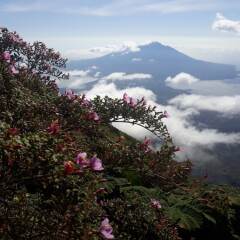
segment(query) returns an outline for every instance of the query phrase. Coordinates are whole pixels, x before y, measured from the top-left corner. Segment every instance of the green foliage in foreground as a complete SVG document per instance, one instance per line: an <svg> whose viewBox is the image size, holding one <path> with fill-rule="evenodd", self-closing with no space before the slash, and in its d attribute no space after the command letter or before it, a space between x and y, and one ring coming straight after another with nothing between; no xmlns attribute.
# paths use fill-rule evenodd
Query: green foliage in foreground
<svg viewBox="0 0 240 240"><path fill-rule="evenodd" d="M240 239L240 190L227 186L217 186L205 184L202 180L190 178L191 165L189 161L179 163L174 160L174 153L176 149L161 119L166 116L164 112L157 112L155 108L147 107L143 99L133 103L126 95L124 99L97 98L90 102L82 96L77 96L70 92L60 96L52 78L64 77L59 68L65 65L59 55L48 49L41 43L27 45L15 34L3 29L0 40L0 101L0 239L113 239L144 239L148 240L209 239L220 239L225 240ZM121 121L141 125L157 135L163 142L158 152L151 150L147 140L141 143L118 131L109 124L115 121ZM89 157L78 157L79 153L87 153ZM9 61L7 58L6 50L12 55ZM16 69L12 71L13 64ZM108 218L109 223L104 222Z"/></svg>

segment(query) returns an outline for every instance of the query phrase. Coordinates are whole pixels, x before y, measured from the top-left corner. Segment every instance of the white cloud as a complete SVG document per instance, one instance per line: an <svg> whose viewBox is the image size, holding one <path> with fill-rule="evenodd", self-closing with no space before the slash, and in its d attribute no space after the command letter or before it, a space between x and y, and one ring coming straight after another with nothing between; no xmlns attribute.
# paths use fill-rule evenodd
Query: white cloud
<svg viewBox="0 0 240 240"><path fill-rule="evenodd" d="M100 57L104 55L103 53L97 52L93 52L89 49L69 49L64 52L64 57L65 57L72 60L85 59L90 59ZM63 44L65 41L66 40L63 40ZM69 42L71 42L70 40Z"/></svg>
<svg viewBox="0 0 240 240"><path fill-rule="evenodd" d="M225 115L231 116L232 115L240 114L240 95L232 96L211 96L197 95L193 94L189 95L184 94L176 97L170 100L169 103L181 109L187 109L192 108L196 109L200 111L205 110L217 112L222 114Z"/></svg>
<svg viewBox="0 0 240 240"><path fill-rule="evenodd" d="M100 82L93 86L93 88L86 93L87 97L89 98L93 98L98 95L102 97L107 96L105 95L115 98L122 98L122 97L125 92L129 94L129 96L131 96L137 98L142 98L142 96L144 96L148 99L154 101L156 100L156 97L154 93L150 90L143 88L139 87L135 87L119 90L114 83L107 83L104 81L100 81Z"/></svg>
<svg viewBox="0 0 240 240"><path fill-rule="evenodd" d="M108 54L112 54L116 53L127 54L131 52L136 52L140 51L139 44L133 41L123 41L123 43L113 44L109 44L105 46L99 46L90 48L80 49L72 49L66 50L64 56L68 58L73 60L78 59L89 59L94 58L101 57ZM67 41L70 42L74 42L74 44L78 44L79 41L84 41L82 40L77 38L75 39L63 39L63 42ZM51 44L55 44L60 39L51 39ZM132 61L141 61L141 60L137 58ZM50 41L47 39L42 39L44 40L48 42Z"/></svg>
<svg viewBox="0 0 240 240"><path fill-rule="evenodd" d="M108 80L113 80L111 81L120 80L136 80L151 79L152 77L152 75L151 74L137 73L129 74L122 72L114 72L116 73L111 73L110 75L103 77L103 79Z"/></svg>
<svg viewBox="0 0 240 240"><path fill-rule="evenodd" d="M149 12L155 12L164 14L169 13L183 12L196 11L201 11L206 10L213 9L222 4L218 2L220 1L212 0L214 1L204 0L197 2L194 0L177 0L161 1L161 2L154 0L149 1L143 0L134 0L108 1L107 3L103 2L93 4L89 3L85 3L81 1L67 0L54 0L50 1L44 0L35 0L34 2L29 0L20 0L16 3L7 3L2 6L2 10L8 12L53 12L69 14L76 14L80 15L104 17L120 15L126 15L139 14Z"/></svg>
<svg viewBox="0 0 240 240"><path fill-rule="evenodd" d="M181 73L180 73L174 77L172 78L173 77L168 77L165 81L165 82L170 84L173 85L190 85L199 81L200 80L191 75L183 72Z"/></svg>
<svg viewBox="0 0 240 240"><path fill-rule="evenodd" d="M6 12L27 12L34 11L32 12L39 11L48 11L49 7L50 7L49 5L41 4L42 3L35 1L37 2L31 2L25 3L27 2L22 2L21 4L15 3L10 3L3 6L2 9L3 10Z"/></svg>
<svg viewBox="0 0 240 240"><path fill-rule="evenodd" d="M225 32L230 32L240 34L240 21L235 21L228 19L220 13L217 13L216 16L216 18L212 26L213 30L217 30Z"/></svg>
<svg viewBox="0 0 240 240"><path fill-rule="evenodd" d="M135 52L140 51L140 48L139 48L137 43L131 41L127 41L122 44L116 45L109 45L102 47L95 47L89 50L89 51L93 53L104 54L114 53L121 52L127 53L131 52Z"/></svg>
<svg viewBox="0 0 240 240"><path fill-rule="evenodd" d="M143 60L140 58L134 58L130 61L135 62L141 62Z"/></svg>
<svg viewBox="0 0 240 240"><path fill-rule="evenodd" d="M89 70L73 70L65 72L70 76L69 80L57 80L57 83L60 88L64 88L77 89L81 88L84 84L97 80L96 77L91 76L91 69L87 69Z"/></svg>
<svg viewBox="0 0 240 240"><path fill-rule="evenodd" d="M93 53L106 54L114 52L116 52L120 51L120 50L119 46L115 45L106 45L108 46L97 47L91 48L89 51Z"/></svg>
<svg viewBox="0 0 240 240"><path fill-rule="evenodd" d="M194 0L172 0L170 1L166 1L149 3L139 7L139 11L150 12L169 13L187 12L190 11L199 11L212 9L216 6L216 2L214 1L206 1L204 0L197 2Z"/></svg>
<svg viewBox="0 0 240 240"><path fill-rule="evenodd" d="M85 70L87 71L81 70L72 70L67 72L65 72L71 76L69 77L86 77L90 72L90 70Z"/></svg>
<svg viewBox="0 0 240 240"><path fill-rule="evenodd" d="M215 129L210 129L206 128L201 130L196 127L192 121L192 117L200 113L193 108L179 109L175 106L166 106L165 108L170 114L172 117L164 120L167 126L175 141L184 147L190 150L193 147L200 146L211 149L215 145L220 143L229 144L234 144L239 143L240 139L240 133L226 133L220 132ZM162 108L162 106L159 107Z"/></svg>
<svg viewBox="0 0 240 240"><path fill-rule="evenodd" d="M101 73L102 72L96 72L94 76L95 77L97 78L100 77Z"/></svg>
<svg viewBox="0 0 240 240"><path fill-rule="evenodd" d="M90 67L92 68L91 69L95 70L99 68L98 67L94 65Z"/></svg>

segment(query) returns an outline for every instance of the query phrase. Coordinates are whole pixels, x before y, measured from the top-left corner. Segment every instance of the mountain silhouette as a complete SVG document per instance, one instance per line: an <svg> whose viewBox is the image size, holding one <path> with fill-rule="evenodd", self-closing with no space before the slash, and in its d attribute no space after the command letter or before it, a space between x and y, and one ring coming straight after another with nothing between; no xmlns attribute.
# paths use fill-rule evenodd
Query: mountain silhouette
<svg viewBox="0 0 240 240"><path fill-rule="evenodd" d="M237 72L235 66L231 65L215 63L195 59L184 54L171 47L162 44L158 42L153 42L149 44L139 46L139 51L135 51L133 52L126 50L119 52L113 53L93 59L71 61L68 67L71 69L86 69L92 66L98 66L98 71L105 75L115 72L124 72L129 74L134 73L140 73L151 74L155 80L162 81L170 76L174 76L182 72L188 73L202 80L219 80L237 77Z"/></svg>

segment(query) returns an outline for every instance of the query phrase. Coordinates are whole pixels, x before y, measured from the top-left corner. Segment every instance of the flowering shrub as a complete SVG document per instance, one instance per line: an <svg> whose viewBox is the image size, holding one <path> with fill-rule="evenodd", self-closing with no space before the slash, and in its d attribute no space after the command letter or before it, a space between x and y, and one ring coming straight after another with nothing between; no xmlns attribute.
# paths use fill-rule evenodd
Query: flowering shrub
<svg viewBox="0 0 240 240"><path fill-rule="evenodd" d="M31 45L23 41L16 33L12 33L5 29L1 29L0 38L0 184L0 239L109 239L148 239L173 240L194 238L199 239L232 239L239 235L239 191L235 189L205 186L201 181L190 179L191 161L179 162L174 161L174 153L179 148L174 145L166 127L160 119L170 117L165 111L157 112L156 108L148 106L145 99L135 100L125 94L122 99L101 98L97 97L91 102L83 95L78 95L69 89L61 96L53 80L67 77L61 70L66 60L43 44L38 42ZM141 143L120 132L111 126L111 123L121 121L136 124L149 130L159 138L161 145L160 150L154 150L151 146L151 140L147 138ZM210 223L213 227L210 232L208 228Z"/></svg>
<svg viewBox="0 0 240 240"><path fill-rule="evenodd" d="M140 100L134 100L133 98L129 98L125 93L122 99L112 99L106 96L106 97L102 99L100 97L96 97L93 101L93 104L96 111L101 113L102 121L106 123L121 122L129 123L140 126L147 129L159 138L166 141L171 142L171 138L168 132L166 127L160 119L168 117L166 111L160 112L156 111L156 107L147 106L144 98ZM131 100L126 100L127 97Z"/></svg>

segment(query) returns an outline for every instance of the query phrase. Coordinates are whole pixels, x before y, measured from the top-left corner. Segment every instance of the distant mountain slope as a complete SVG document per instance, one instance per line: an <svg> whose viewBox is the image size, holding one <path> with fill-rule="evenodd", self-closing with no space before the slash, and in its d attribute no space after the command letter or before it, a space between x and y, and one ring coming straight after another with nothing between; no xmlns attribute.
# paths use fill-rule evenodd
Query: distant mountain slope
<svg viewBox="0 0 240 240"><path fill-rule="evenodd" d="M155 42L145 45L139 46L139 51L131 52L125 51L109 54L99 58L84 60L77 60L69 62L68 69L87 69L92 66L98 66L98 71L105 75L110 74L114 72L141 73L152 74L154 81L163 81L169 76L174 76L181 72L186 72L200 79L205 80L222 79L233 78L237 76L237 72L235 66L231 65L213 63L194 59L170 47L161 44L157 42Z"/></svg>

